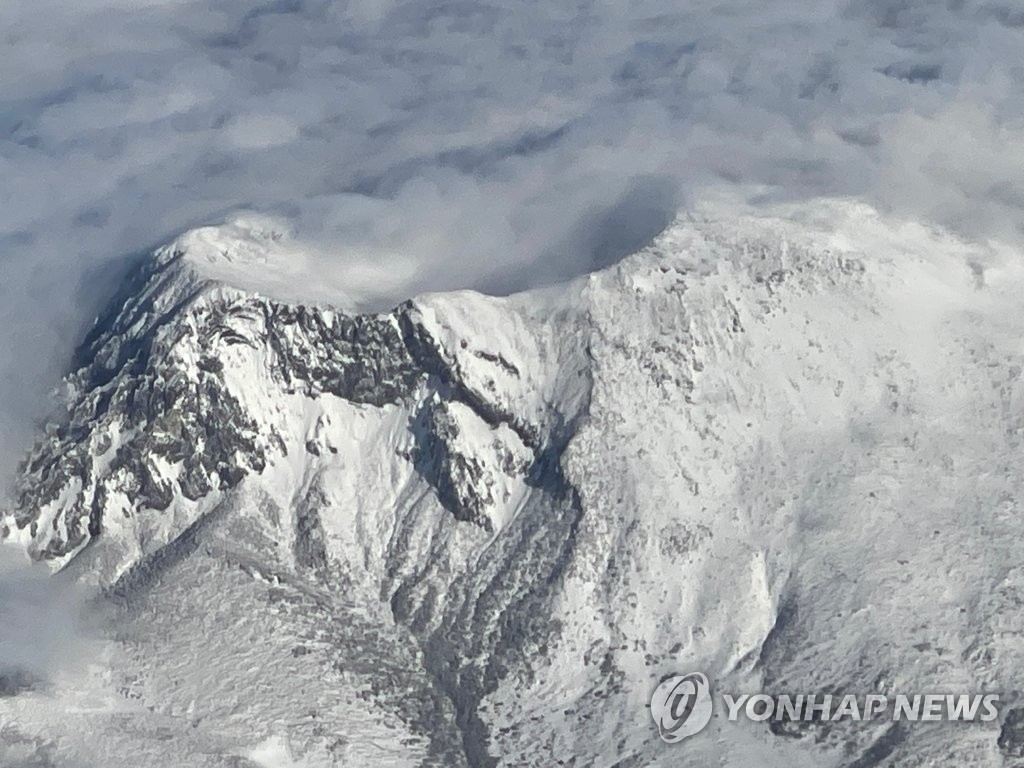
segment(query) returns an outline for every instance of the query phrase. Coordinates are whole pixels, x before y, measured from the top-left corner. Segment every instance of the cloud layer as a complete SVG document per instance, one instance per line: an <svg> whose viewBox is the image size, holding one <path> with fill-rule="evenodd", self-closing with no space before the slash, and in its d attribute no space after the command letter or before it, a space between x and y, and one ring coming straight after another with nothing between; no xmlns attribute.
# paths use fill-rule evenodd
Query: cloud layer
<svg viewBox="0 0 1024 768"><path fill-rule="evenodd" d="M58 579L51 578L49 570L45 566L29 563L24 551L3 543L0 547L0 696L10 696L26 688L47 684L52 674L72 667L80 661L85 646L78 621L82 598Z"/></svg>
<svg viewBox="0 0 1024 768"><path fill-rule="evenodd" d="M240 207L287 217L299 235L344 265L350 259L378 261L402 276L369 300L385 304L417 291L469 286L504 291L570 275L613 260L664 225L678 206L718 185L759 185L767 200L853 193L901 213L950 225L971 236L1019 237L1024 185L1024 14L1012 0L635 0L354 0L198 1L191 0L8 0L1 5L0 88L0 374L0 430L16 445L28 414L36 414L70 347L123 258L197 224L214 222Z"/></svg>

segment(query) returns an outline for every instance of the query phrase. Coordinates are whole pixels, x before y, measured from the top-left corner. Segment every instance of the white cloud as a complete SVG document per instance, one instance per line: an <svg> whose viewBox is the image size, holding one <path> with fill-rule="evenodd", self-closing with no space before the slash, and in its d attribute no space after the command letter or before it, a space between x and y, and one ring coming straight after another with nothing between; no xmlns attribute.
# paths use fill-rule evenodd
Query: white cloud
<svg viewBox="0 0 1024 768"><path fill-rule="evenodd" d="M280 115L250 114L233 117L225 130L228 141L235 147L245 150L264 149L286 144L296 140L299 135L299 128L290 120Z"/></svg>
<svg viewBox="0 0 1024 768"><path fill-rule="evenodd" d="M416 290L471 286L510 288L572 274L612 258L665 221L672 208L717 184L757 184L778 199L845 193L957 227L974 236L1020 234L1023 15L1009 0L781 0L520 2L441 0L318 0L129 2L125 0L9 0L0 6L0 72L0 354L2 358L0 429L14 445L40 401L120 258L243 207L289 218L300 236L335 255L337 271L351 264L365 276L375 259L397 277L383 285L377 302L385 304Z"/></svg>

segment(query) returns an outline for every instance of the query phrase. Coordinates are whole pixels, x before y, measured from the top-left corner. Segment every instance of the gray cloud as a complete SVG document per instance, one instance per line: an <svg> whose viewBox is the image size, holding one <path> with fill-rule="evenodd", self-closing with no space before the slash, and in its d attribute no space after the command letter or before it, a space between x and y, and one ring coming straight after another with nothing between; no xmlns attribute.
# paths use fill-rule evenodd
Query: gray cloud
<svg viewBox="0 0 1024 768"><path fill-rule="evenodd" d="M0 425L9 445L18 445L73 342L123 258L185 229L245 208L286 216L301 236L344 266L348 254L412 266L370 302L386 304L414 291L470 286L507 290L580 272L614 259L662 227L677 206L720 184L758 185L766 200L852 193L907 215L927 217L975 236L1020 237L1024 173L1024 16L1014 3L982 0L754 0L528 2L449 0L278 0L271 2L156 0L9 0L1 5L0 185L0 356Z"/></svg>
<svg viewBox="0 0 1024 768"><path fill-rule="evenodd" d="M48 684L52 674L60 670L72 668L79 663L86 648L78 620L80 597L68 584L50 577L50 571L44 566L28 562L25 553L10 545L0 545L0 696L17 695L22 689Z"/></svg>

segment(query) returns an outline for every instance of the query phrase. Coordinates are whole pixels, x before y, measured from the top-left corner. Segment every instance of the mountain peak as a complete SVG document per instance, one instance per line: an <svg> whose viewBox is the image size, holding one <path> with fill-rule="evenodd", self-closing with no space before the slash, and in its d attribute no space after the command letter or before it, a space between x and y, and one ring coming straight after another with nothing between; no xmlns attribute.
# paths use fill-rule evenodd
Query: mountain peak
<svg viewBox="0 0 1024 768"><path fill-rule="evenodd" d="M568 286L499 299L470 292L431 295L373 315L232 288L253 265L271 264L284 275L289 245L272 227L236 225L188 234L148 263L95 329L68 381L67 414L44 433L25 465L19 503L5 522L38 556L90 579L165 622L160 630L206 637L210 612L230 614L228 647L264 616L303 635L296 665L343 658L343 666L305 667L314 681L301 694L327 714L301 735L326 766L352 712L329 707L339 689L394 714L429 754L422 764L477 766L538 764L564 753L596 765L610 740L638 765L665 761L644 704L659 680L682 669L702 670L728 691L787 685L813 691L873 690L882 679L905 691L943 689L972 680L981 690L1012 690L1021 659L1019 546L1024 380L1018 328L1024 274L1015 255L969 247L919 224L894 225L868 209L843 203L772 216L699 213L682 217L647 249ZM988 755L1017 737L922 729L897 733L838 725L745 733L721 722L721 737L694 744L694 764L720 763L720 746L787 766L796 752L813 749L813 765L870 764L877 751L978 765L968 752L986 738ZM183 733L220 733L235 718L199 673L179 693L204 718L182 721ZM276 662L224 665L230 689L260 688ZM317 605L315 633L296 623L292 605ZM145 693L153 703L179 695L177 679ZM177 646L156 636L151 645L177 658Z"/></svg>
<svg viewBox="0 0 1024 768"><path fill-rule="evenodd" d="M361 308L367 297L375 294L374 280L378 277L386 283L382 274L351 253L331 254L296 238L289 224L279 219L257 214L243 214L219 224L191 229L155 252L157 263L167 263L179 257L199 279L283 301L322 304L353 312Z"/></svg>

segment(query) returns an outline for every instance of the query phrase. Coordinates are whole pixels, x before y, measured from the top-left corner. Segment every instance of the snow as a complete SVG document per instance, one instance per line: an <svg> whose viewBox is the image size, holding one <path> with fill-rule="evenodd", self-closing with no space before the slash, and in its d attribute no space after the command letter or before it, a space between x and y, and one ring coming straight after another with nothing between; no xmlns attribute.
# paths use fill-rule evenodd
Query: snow
<svg viewBox="0 0 1024 768"><path fill-rule="evenodd" d="M351 311L375 307L380 296L393 295L401 286L412 282L417 268L415 261L394 253L390 259L383 260L379 254L349 250L342 253L330 253L297 239L287 223L271 217L245 213L219 225L202 227L189 231L160 250L158 257L166 259L180 253L200 276L249 292L277 299L320 303Z"/></svg>
<svg viewBox="0 0 1024 768"><path fill-rule="evenodd" d="M79 678L0 701L0 717L87 765L271 766L482 764L480 742L502 766L549 764L553 755L579 764L837 766L850 764L882 736L876 729L839 724L820 738L779 738L762 725L714 720L707 731L678 747L661 744L645 705L664 674L702 670L721 690L1003 691L1010 702L1024 661L1020 495L1022 486L1024 259L999 243L969 244L921 224L894 221L856 202L826 201L764 214L718 204L684 215L646 250L562 288L495 299L470 292L420 297L409 310L464 393L460 400L432 373L404 399L378 406L291 386L276 376L257 315L232 314L229 329L251 343L216 342L225 388L255 422L269 453L266 467L232 491L133 517L115 513L102 536L71 561L67 574L106 585L155 552L170 556L107 599L103 655ZM207 289L186 309L190 323L214 302L234 301L240 291L295 292L310 264L268 223L249 223L191 233L177 243L201 274L231 287ZM1002 765L997 724L907 730L895 753L898 765ZM416 452L433 438L450 457L456 495L481 503L486 523L455 519ZM325 298L320 317L333 327L349 304ZM200 355L181 348L168 357L193 375ZM545 448L559 450L556 467L530 474ZM59 508L39 511L47 525Z"/></svg>
<svg viewBox="0 0 1024 768"><path fill-rule="evenodd" d="M296 761L293 757L286 737L280 736L271 736L249 751L245 756L257 763L262 768L305 768L308 764L304 761Z"/></svg>

